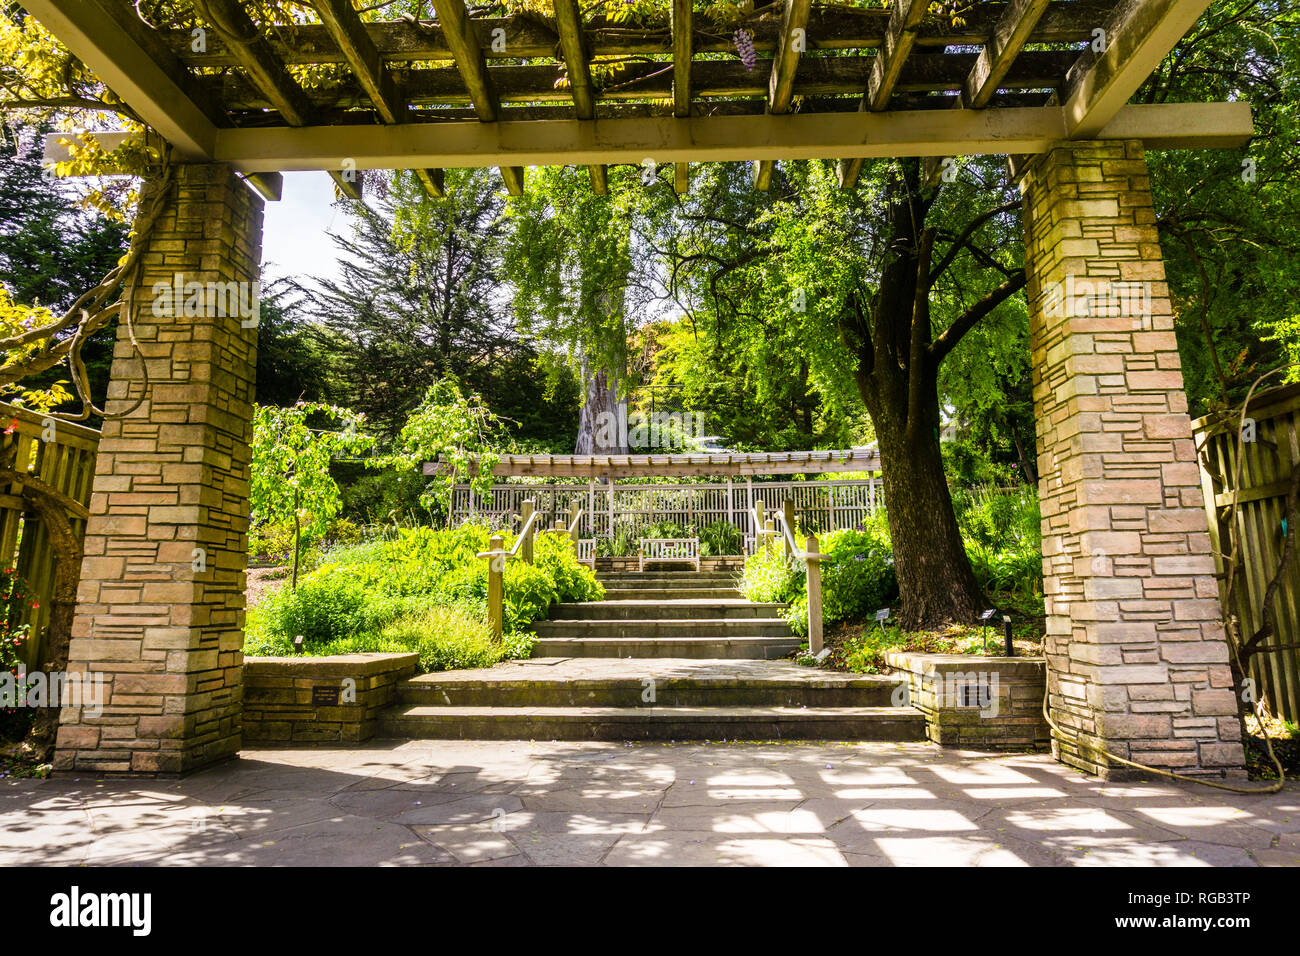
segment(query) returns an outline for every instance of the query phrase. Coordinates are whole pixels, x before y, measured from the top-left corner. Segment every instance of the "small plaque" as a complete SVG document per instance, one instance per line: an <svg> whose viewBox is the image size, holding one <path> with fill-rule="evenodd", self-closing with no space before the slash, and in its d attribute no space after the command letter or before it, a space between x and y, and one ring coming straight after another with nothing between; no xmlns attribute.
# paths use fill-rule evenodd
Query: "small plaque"
<svg viewBox="0 0 1300 956"><path fill-rule="evenodd" d="M891 612L891 608L884 608L877 610L874 618L879 622L883 622L889 618Z"/></svg>
<svg viewBox="0 0 1300 956"><path fill-rule="evenodd" d="M337 686L318 686L312 687L312 705L316 707L333 706L338 706L340 701L340 688Z"/></svg>
<svg viewBox="0 0 1300 956"><path fill-rule="evenodd" d="M980 620L987 621L991 619L996 613L996 609L988 609L980 614Z"/></svg>

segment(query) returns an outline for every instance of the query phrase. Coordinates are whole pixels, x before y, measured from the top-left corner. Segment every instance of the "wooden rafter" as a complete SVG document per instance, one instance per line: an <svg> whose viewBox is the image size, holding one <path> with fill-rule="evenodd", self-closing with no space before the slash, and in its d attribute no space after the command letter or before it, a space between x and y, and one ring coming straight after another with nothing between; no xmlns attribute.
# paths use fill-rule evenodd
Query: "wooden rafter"
<svg viewBox="0 0 1300 956"><path fill-rule="evenodd" d="M231 52L252 82L267 98L272 106L291 127L310 126L315 120L315 112L310 100L266 41L240 5L233 0L199 0L200 10L222 36ZM328 171L341 193L357 201L362 199L361 185L354 168L348 170L336 165Z"/></svg>
<svg viewBox="0 0 1300 956"><path fill-rule="evenodd" d="M566 66L576 117L580 120L594 120L596 116L594 91L589 64L584 44L581 13L575 0L555 0L554 5L560 44ZM608 180L606 167L600 164L588 166L593 190L598 194L608 194Z"/></svg>
<svg viewBox="0 0 1300 956"><path fill-rule="evenodd" d="M673 68L672 77L672 94L675 118L687 118L691 116L692 85L692 71L694 51L694 37L692 0L673 0L671 20L671 35ZM684 162L676 164L674 172L674 189L679 195L689 191L689 165Z"/></svg>
<svg viewBox="0 0 1300 956"><path fill-rule="evenodd" d="M894 0L888 26L881 49L877 54L860 107L863 111L880 112L888 107L904 65L915 43L917 30L929 6L929 0ZM853 188L862 168L862 158L850 158L840 162L839 170L840 183L843 188Z"/></svg>
<svg viewBox="0 0 1300 956"><path fill-rule="evenodd" d="M383 122L389 124L404 123L408 119L406 105L398 93L392 78L350 0L313 0L318 15ZM416 169L415 173L429 194L435 197L444 196L442 170Z"/></svg>
<svg viewBox="0 0 1300 956"><path fill-rule="evenodd" d="M808 31L820 50L859 50L879 48L890 14L883 6L857 9L817 6L809 16ZM552 57L559 36L541 20L517 17L475 19L481 51L486 60ZM453 56L439 24L398 20L363 24L384 61L390 64L450 60ZM1106 22L1115 0L1053 0L1028 41L1037 44L1078 44L1091 41L1093 28ZM985 44L1008 4L983 0L964 10L958 22L944 16L926 19L916 33L916 48L936 49ZM672 54L671 30L629 30L626 24L593 18L586 22L585 38L589 55L666 57ZM347 62L322 25L316 24L284 24L268 40L282 61L290 65ZM162 40L179 60L191 67L220 67L238 65L219 38L211 38L205 49L195 52L189 30L161 29ZM731 35L705 24L694 29L693 46L696 54L733 52ZM780 22L765 19L753 24L755 50L773 52L779 41ZM504 31L505 45L494 47L491 39L495 30Z"/></svg>
<svg viewBox="0 0 1300 956"><path fill-rule="evenodd" d="M802 52L805 47L807 22L811 9L811 0L785 0L779 43L775 50L769 82L767 109L769 113L780 115L788 112L793 98L796 74ZM769 189L775 161L761 160L754 164L754 183L756 190L765 191Z"/></svg>
<svg viewBox="0 0 1300 956"><path fill-rule="evenodd" d="M165 49L149 49L146 29L122 5L87 2L72 4L55 0L32 0L23 4L145 122L171 143L181 157L196 159L211 155L220 118L202 105L202 98L192 88L188 71Z"/></svg>
<svg viewBox="0 0 1300 956"><path fill-rule="evenodd" d="M988 106L1014 64L1047 8L1049 0L1013 0L1005 10L967 77L958 104L960 108L982 109ZM938 158L932 158L925 163L925 184L932 186L939 182L942 163Z"/></svg>
<svg viewBox="0 0 1300 956"><path fill-rule="evenodd" d="M463 0L432 0L445 38L479 119L485 123L496 123L500 114L500 102L488 72L480 41ZM505 165L499 169L508 192L512 195L522 195L524 191L524 170L522 166Z"/></svg>
<svg viewBox="0 0 1300 956"><path fill-rule="evenodd" d="M1121 0L1104 27L1104 53L1089 47L1067 77L1067 94L1064 105L1069 137L1090 138L1098 135L1201 16L1213 0Z"/></svg>

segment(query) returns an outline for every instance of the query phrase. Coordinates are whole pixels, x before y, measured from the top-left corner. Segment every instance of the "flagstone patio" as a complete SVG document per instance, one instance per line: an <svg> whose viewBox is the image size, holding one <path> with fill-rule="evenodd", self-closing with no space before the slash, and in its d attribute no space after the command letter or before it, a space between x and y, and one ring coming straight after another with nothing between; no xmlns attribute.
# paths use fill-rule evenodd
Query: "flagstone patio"
<svg viewBox="0 0 1300 956"><path fill-rule="evenodd" d="M815 743L637 744L439 740L378 743L339 750L244 750L240 758L180 780L100 778L90 774L63 774L47 780L0 780L0 865L364 865L391 864L553 865L736 864L1023 866L1300 866L1300 784L1267 796L1238 795L1173 783L1112 784L1061 765L1045 754L989 755L914 743Z"/></svg>

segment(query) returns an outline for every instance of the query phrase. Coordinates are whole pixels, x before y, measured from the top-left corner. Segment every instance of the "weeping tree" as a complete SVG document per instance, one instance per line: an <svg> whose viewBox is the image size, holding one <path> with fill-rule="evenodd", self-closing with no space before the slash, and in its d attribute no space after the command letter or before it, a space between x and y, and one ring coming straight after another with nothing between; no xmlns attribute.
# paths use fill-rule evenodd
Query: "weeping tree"
<svg viewBox="0 0 1300 956"><path fill-rule="evenodd" d="M644 267L644 252L636 247L637 223L660 192L650 187L664 185L656 171L635 167L613 167L608 171L610 195L595 194L586 169L548 168L533 171L527 195L511 200L508 208L513 227L507 249L507 273L515 289L515 307L522 331L548 346L551 373L558 373L565 362L576 367L581 377L584 399L575 453L590 454L602 437L600 425L625 402L632 386L627 343L636 317L654 297ZM613 445L600 441L600 451L625 452L616 438Z"/></svg>

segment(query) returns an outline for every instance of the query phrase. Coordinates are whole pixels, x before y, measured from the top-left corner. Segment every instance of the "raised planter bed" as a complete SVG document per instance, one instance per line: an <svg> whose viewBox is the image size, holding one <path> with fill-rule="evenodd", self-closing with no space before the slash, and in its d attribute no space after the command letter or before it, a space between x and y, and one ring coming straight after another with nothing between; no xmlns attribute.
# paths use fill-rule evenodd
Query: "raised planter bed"
<svg viewBox="0 0 1300 956"><path fill-rule="evenodd" d="M886 660L895 673L908 678L907 701L925 715L928 738L937 744L982 749L1050 749L1050 730L1042 715L1046 663L1042 658L1014 657L986 657L962 654L931 654L907 652L886 653Z"/></svg>
<svg viewBox="0 0 1300 956"><path fill-rule="evenodd" d="M274 744L309 744L358 743L372 738L379 729L379 713L396 700L398 684L414 675L419 660L416 653L367 653L321 657L247 657L244 662L243 737L245 743Z"/></svg>

